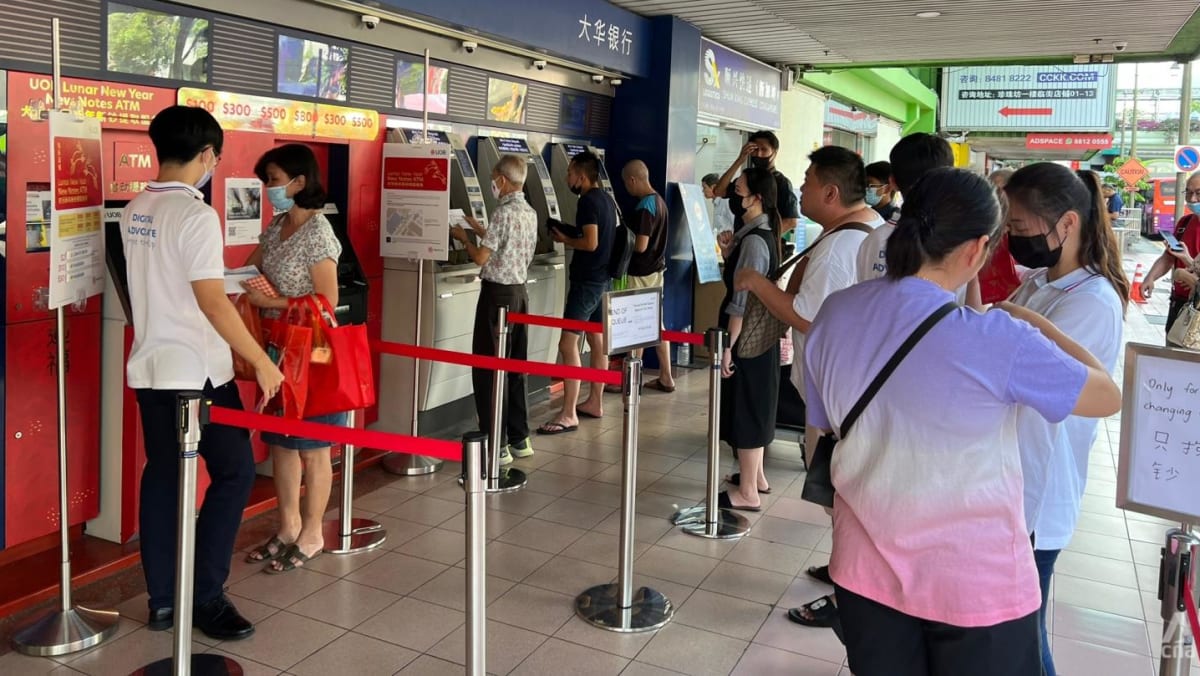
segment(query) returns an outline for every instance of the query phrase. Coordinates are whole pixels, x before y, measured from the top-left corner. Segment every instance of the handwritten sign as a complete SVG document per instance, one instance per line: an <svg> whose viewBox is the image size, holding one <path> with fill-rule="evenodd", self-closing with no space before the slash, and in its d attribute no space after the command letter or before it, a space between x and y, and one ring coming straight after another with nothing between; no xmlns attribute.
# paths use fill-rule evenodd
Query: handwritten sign
<svg viewBox="0 0 1200 676"><path fill-rule="evenodd" d="M1182 522L1200 522L1200 491L1196 490L1200 475L1200 354L1153 346L1130 344L1126 352L1124 398L1119 466L1118 507Z"/></svg>
<svg viewBox="0 0 1200 676"><path fill-rule="evenodd" d="M650 289L638 289L605 293L603 309L605 344L610 354L622 353L630 350L655 346L661 342L662 313L662 302L661 287Z"/></svg>

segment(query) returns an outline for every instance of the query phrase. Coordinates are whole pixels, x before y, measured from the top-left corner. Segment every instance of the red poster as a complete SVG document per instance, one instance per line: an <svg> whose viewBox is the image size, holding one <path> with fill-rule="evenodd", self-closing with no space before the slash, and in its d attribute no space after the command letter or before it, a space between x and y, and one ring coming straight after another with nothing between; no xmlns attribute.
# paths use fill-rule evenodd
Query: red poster
<svg viewBox="0 0 1200 676"><path fill-rule="evenodd" d="M448 190L448 160L424 157L386 157L384 164L384 189L399 190L444 191Z"/></svg>
<svg viewBox="0 0 1200 676"><path fill-rule="evenodd" d="M89 207L97 207L103 205L103 186L101 178L101 144L99 139L64 137L53 138L55 167L53 188L54 198L54 208L59 211Z"/></svg>
<svg viewBox="0 0 1200 676"><path fill-rule="evenodd" d="M1112 134L1060 133L1029 133L1026 137L1026 148L1033 149L1093 150L1111 149L1114 140Z"/></svg>
<svg viewBox="0 0 1200 676"><path fill-rule="evenodd" d="M62 94L65 107L87 117L99 119L104 128L139 130L145 130L154 116L163 109L175 103L175 90L122 83L104 82L63 77L62 82ZM44 75L12 73L9 78L8 107L23 119L38 120L42 112L53 108L53 86L51 77Z"/></svg>

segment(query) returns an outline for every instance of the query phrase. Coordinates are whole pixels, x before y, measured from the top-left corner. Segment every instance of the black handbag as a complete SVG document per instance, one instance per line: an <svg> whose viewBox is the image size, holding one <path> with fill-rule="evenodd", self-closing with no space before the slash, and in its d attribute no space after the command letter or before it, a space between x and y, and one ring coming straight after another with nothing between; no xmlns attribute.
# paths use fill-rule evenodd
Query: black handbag
<svg viewBox="0 0 1200 676"><path fill-rule="evenodd" d="M801 496L804 500L829 508L833 507L835 490L831 478L831 464L833 452L839 440L845 438L853 424L902 361L923 337L942 319L960 305L951 300L936 310L917 327L885 365L853 407L842 424L839 434L826 433L819 438L808 466Z"/></svg>

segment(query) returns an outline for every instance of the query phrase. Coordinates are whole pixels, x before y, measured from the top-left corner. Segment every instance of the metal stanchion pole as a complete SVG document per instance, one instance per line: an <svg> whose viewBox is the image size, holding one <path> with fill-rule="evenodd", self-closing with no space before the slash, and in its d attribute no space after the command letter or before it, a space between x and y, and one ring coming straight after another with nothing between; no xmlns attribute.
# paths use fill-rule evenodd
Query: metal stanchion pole
<svg viewBox="0 0 1200 676"><path fill-rule="evenodd" d="M72 607L67 465L68 466L67 446L66 361L65 343L66 337L65 309L61 306L56 309L56 320L58 435L60 563L60 608L40 617L31 624L13 634L12 642L15 649L25 654L43 656L57 656L89 648L115 635L120 615L115 611ZM55 108L61 108L60 20L54 17L51 21L52 61Z"/></svg>
<svg viewBox="0 0 1200 676"><path fill-rule="evenodd" d="M1187 523L1179 528L1168 531L1160 565L1159 596L1161 603L1161 614L1164 624L1159 676L1186 676L1190 673L1192 656L1195 649L1194 640L1187 626L1185 599L1185 581L1196 579L1197 556L1200 552L1200 542Z"/></svg>
<svg viewBox="0 0 1200 676"><path fill-rule="evenodd" d="M241 666L231 658L213 654L192 654L192 628L195 540L195 515L198 451L203 428L208 422L210 402L204 399L200 392L183 392L178 397L176 420L180 448L177 563L174 610L173 657L159 660L133 672L133 676L157 676L161 675L188 676L194 672L198 675L240 676L243 672Z"/></svg>
<svg viewBox="0 0 1200 676"><path fill-rule="evenodd" d="M504 419L504 409L507 373L497 368L493 377L492 410L490 425L487 493L503 493L516 491L524 487L527 481L526 473L516 468L502 468L500 464ZM507 313L507 307L498 307L497 357L508 357L508 339L509 335Z"/></svg>
<svg viewBox="0 0 1200 676"><path fill-rule="evenodd" d="M338 519L328 520L323 523L324 551L335 554L348 554L373 549L383 543L387 535L381 524L371 519L353 517L354 467L354 459L356 448L346 443L343 447L342 459L341 496ZM356 412L351 410L348 415L347 427L354 428Z"/></svg>
<svg viewBox="0 0 1200 676"><path fill-rule="evenodd" d="M724 331L714 328L707 332L707 346L713 356L710 371L708 453L706 504L698 524L694 518L682 529L685 533L711 539L733 539L742 537L749 533L751 528L749 521L743 516L729 509L721 509L718 505L718 491L720 483L719 470L720 401L722 382L720 370L726 335ZM742 481L757 481L756 477L743 477Z"/></svg>
<svg viewBox="0 0 1200 676"><path fill-rule="evenodd" d="M638 419L642 373L642 361L629 356L624 360L623 377L623 397L624 409L621 522L619 538L619 582L598 585L586 590L575 599L576 613L584 620L595 626L612 631L627 633L655 630L669 622L674 612L673 605L664 595L646 586L634 591L633 570L634 545Z"/></svg>
<svg viewBox="0 0 1200 676"><path fill-rule="evenodd" d="M484 475L484 457L486 437L482 432L472 432L463 437L463 462L465 474L466 510L466 579L467 601L466 640L466 663L468 676L486 676L486 494Z"/></svg>
<svg viewBox="0 0 1200 676"><path fill-rule="evenodd" d="M384 469L390 473L405 476L420 476L434 473L442 468L443 463L441 459L411 454L392 452L385 456L381 463ZM414 337L412 345L421 346L421 335L424 289L424 259L417 259L416 311L414 322ZM420 374L421 360L413 360L413 384L410 435L419 436L418 432L419 426ZM424 129L424 140L428 142L428 130L427 125Z"/></svg>

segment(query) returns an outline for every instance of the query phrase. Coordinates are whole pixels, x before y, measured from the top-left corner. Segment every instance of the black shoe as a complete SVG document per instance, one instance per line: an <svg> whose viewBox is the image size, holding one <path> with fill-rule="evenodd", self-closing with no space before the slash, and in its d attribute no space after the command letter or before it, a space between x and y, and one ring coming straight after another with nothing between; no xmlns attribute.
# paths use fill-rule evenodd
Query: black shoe
<svg viewBox="0 0 1200 676"><path fill-rule="evenodd" d="M194 612L193 617L195 627L211 638L219 640L239 640L251 636L255 630L253 625L239 613L226 596L222 594L215 599L197 607Z"/></svg>
<svg viewBox="0 0 1200 676"><path fill-rule="evenodd" d="M148 619L148 629L151 631L163 631L172 628L174 620L173 613L173 608L169 607L155 609L150 609Z"/></svg>

